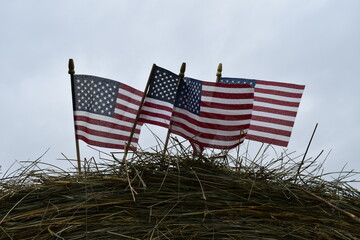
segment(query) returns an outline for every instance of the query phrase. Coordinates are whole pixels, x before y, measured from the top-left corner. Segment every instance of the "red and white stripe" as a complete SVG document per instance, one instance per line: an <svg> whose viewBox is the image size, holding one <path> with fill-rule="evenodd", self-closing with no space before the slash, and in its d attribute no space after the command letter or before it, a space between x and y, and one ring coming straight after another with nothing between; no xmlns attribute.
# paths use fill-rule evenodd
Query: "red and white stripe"
<svg viewBox="0 0 360 240"><path fill-rule="evenodd" d="M254 93L254 104L250 126L246 139L287 147L300 103L305 86L293 84L268 81L256 80L256 83Z"/></svg>
<svg viewBox="0 0 360 240"><path fill-rule="evenodd" d="M167 128L169 127L171 117L173 109L173 104L169 103L165 101L158 100L153 98L147 97L142 108L141 113L139 119L140 122L143 122L160 126Z"/></svg>
<svg viewBox="0 0 360 240"><path fill-rule="evenodd" d="M230 149L243 142L249 127L253 104L254 89L248 85L202 82L200 113L199 115L190 112L181 108L174 107L172 118L171 132L179 135L189 140L191 144L196 146L199 150L205 147L223 149Z"/></svg>
<svg viewBox="0 0 360 240"><path fill-rule="evenodd" d="M143 94L142 92L124 84L120 83L115 109L114 115L110 117L84 111L74 111L74 115L76 134L77 138L91 145L102 147L118 149L124 149L128 142L130 135L141 101ZM131 149L134 150L136 149L141 127L141 124L138 124L135 129L135 133L131 141Z"/></svg>

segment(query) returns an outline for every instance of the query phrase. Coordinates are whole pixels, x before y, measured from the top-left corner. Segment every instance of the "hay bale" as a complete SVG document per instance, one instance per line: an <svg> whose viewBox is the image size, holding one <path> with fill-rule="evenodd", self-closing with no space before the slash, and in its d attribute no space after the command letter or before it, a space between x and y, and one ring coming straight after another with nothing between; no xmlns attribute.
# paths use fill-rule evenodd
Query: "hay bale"
<svg viewBox="0 0 360 240"><path fill-rule="evenodd" d="M317 176L301 175L296 165L289 166L282 162L278 168L271 167L278 159L262 166L253 162L236 167L232 167L228 164L229 156L222 156L227 161L214 160L214 156L192 158L187 155L167 156L165 160L162 154L140 152L131 160L126 171L117 161L102 167L97 163L88 161L86 170L84 174L58 172L33 169L3 180L0 186L0 239L65 239L69 240L84 239L246 239L360 239L360 209L359 192L345 184L326 182Z"/></svg>

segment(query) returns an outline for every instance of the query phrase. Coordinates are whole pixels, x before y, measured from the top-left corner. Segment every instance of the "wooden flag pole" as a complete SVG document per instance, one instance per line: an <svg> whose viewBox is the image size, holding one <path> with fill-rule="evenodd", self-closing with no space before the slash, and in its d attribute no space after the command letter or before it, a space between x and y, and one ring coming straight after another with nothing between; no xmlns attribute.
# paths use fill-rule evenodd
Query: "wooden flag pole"
<svg viewBox="0 0 360 240"><path fill-rule="evenodd" d="M143 106L145 101L146 96L150 86L151 80L151 78L152 80L155 73L156 65L157 64L153 64L147 83L145 88L143 98L142 96L141 102L139 106L135 120L131 131L127 145L126 145L123 157L123 162L124 164L126 162L126 158L131 145L131 142L133 138L136 128L141 112Z"/></svg>
<svg viewBox="0 0 360 240"><path fill-rule="evenodd" d="M73 59L69 59L68 66L68 72L70 75L71 83L72 97L73 111L75 111L75 103L74 99L75 97L74 80L75 68ZM76 135L76 128L75 123L75 119L74 117L74 122L75 138L76 152L77 158L78 172L81 173L81 169L80 154L79 141Z"/></svg>
<svg viewBox="0 0 360 240"><path fill-rule="evenodd" d="M217 70L216 77L216 81L217 83L221 81L220 80L222 75L222 63L219 63Z"/></svg>
<svg viewBox="0 0 360 240"><path fill-rule="evenodd" d="M217 70L216 77L216 82L219 83L222 75L222 63L219 63ZM238 159L240 148L240 144L237 147L237 157ZM240 135L244 132L243 129L240 129ZM239 140L239 142L241 141L241 137Z"/></svg>
<svg viewBox="0 0 360 240"><path fill-rule="evenodd" d="M163 154L165 155L167 150L170 136L171 132L171 119L170 122L166 137L165 141L164 146ZM185 74L186 67L186 63L184 61L181 66L179 76L179 80L177 88L178 88L180 81L180 80L184 78Z"/></svg>
<svg viewBox="0 0 360 240"><path fill-rule="evenodd" d="M222 74L222 63L219 63L218 66L216 76L216 83L220 82L220 81ZM203 155L202 154L202 151L204 150L200 151L199 156Z"/></svg>

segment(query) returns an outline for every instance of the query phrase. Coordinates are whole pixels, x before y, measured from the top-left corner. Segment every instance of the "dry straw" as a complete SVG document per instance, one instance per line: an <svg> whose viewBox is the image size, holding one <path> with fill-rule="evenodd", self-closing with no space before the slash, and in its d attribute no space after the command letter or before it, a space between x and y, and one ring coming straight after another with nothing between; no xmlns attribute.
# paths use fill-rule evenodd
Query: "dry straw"
<svg viewBox="0 0 360 240"><path fill-rule="evenodd" d="M360 239L360 193L348 184L347 179L352 176L352 172L344 172L332 181L327 181L320 164L311 159L305 159L299 168L299 158L285 152L278 157L268 161L263 160L268 149L261 149L255 158L250 159L246 154L234 157L226 152L214 153L206 153L202 156L192 156L191 152L181 144L173 143L171 155L164 156L161 151L149 152L141 151L134 153L128 162L127 170L117 158L83 161L84 171L80 174L45 165L39 160L30 163L25 167L11 174L5 174L0 184L0 239L65 239L69 240L82 239L221 239L347 239ZM130 177L130 184L126 176Z"/></svg>

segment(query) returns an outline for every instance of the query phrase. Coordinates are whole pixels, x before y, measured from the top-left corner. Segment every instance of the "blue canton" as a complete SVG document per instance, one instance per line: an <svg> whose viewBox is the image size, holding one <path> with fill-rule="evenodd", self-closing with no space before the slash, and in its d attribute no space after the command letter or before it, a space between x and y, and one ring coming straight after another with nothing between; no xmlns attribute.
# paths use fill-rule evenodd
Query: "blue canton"
<svg viewBox="0 0 360 240"><path fill-rule="evenodd" d="M88 112L102 115L107 116L112 116L114 112L117 97L120 83L115 81L103 78L93 76L85 75L74 75L74 92L75 111L84 111Z"/></svg>
<svg viewBox="0 0 360 240"><path fill-rule="evenodd" d="M254 88L256 84L256 80L252 79L240 78L221 78L220 81L221 83L232 84L247 84L253 87Z"/></svg>
<svg viewBox="0 0 360 240"><path fill-rule="evenodd" d="M178 89L178 93L176 97L175 106L176 107L184 109L194 114L199 115L200 113L201 92L202 90L202 82L198 80L189 78L184 78L184 79L180 81L179 87Z"/></svg>
<svg viewBox="0 0 360 240"><path fill-rule="evenodd" d="M147 95L148 97L174 104L175 100L177 87L179 79L178 75L175 74L165 69L158 67L156 69Z"/></svg>

